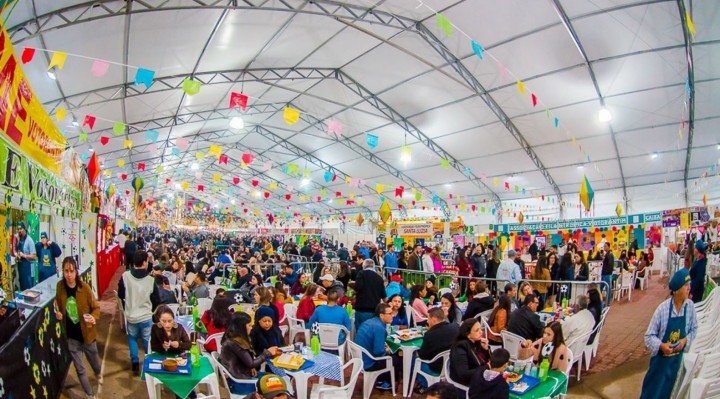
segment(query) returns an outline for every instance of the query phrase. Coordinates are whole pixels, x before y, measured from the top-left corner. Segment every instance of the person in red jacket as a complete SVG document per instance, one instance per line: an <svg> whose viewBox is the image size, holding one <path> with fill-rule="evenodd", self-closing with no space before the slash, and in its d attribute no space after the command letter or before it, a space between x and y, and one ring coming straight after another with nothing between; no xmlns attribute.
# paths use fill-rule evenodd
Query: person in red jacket
<svg viewBox="0 0 720 399"><path fill-rule="evenodd" d="M228 322L234 313L228 309L230 305L234 304L234 302L231 298L223 296L216 296L212 303L211 308L204 312L201 318L201 322L205 325L208 337L218 333L224 333ZM204 348L209 352L218 351L216 340L210 340L205 343Z"/></svg>
<svg viewBox="0 0 720 399"><path fill-rule="evenodd" d="M468 258L470 251L470 247L466 247L461 249L458 255L456 262L456 266L458 270L458 276L462 276L467 277L471 276L472 272L472 266ZM461 287L461 291L466 291L467 279L460 279Z"/></svg>
<svg viewBox="0 0 720 399"><path fill-rule="evenodd" d="M313 299L318 289L318 285L311 283L306 290L304 295L300 301L298 305L298 309L296 315L297 318L305 321L305 324L309 322L310 318L314 312L316 307Z"/></svg>

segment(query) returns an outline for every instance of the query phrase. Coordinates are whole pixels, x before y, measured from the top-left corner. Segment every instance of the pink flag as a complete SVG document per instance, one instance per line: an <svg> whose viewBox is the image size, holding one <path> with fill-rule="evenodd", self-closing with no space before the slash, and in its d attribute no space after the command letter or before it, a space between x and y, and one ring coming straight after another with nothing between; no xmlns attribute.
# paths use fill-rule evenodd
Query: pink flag
<svg viewBox="0 0 720 399"><path fill-rule="evenodd" d="M97 78L98 77L104 76L107 72L109 68L109 64L107 61L96 59L93 63L91 68L91 72L93 76Z"/></svg>
<svg viewBox="0 0 720 399"><path fill-rule="evenodd" d="M185 138L181 138L183 137L176 139L176 145L179 149L183 151L187 148L188 144L188 140Z"/></svg>
<svg viewBox="0 0 720 399"><path fill-rule="evenodd" d="M328 134L335 133L338 137L342 136L342 133L343 127L341 123L335 120L329 120L327 124L327 132Z"/></svg>

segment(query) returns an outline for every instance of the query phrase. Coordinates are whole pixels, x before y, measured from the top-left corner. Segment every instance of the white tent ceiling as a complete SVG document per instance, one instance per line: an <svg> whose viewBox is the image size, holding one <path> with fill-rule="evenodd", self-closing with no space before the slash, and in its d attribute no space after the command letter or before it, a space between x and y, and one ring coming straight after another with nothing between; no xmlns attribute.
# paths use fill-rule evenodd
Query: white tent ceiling
<svg viewBox="0 0 720 399"><path fill-rule="evenodd" d="M142 0L50 1L28 0L19 2L5 24L18 53L28 46L46 50L24 67L33 88L50 113L65 107L76 121L93 114L98 120L86 143L78 140L81 129L68 118L59 124L78 152L96 151L113 176L105 179L124 191L135 174L146 178L145 196L159 198L176 191L175 184L186 180L193 196L199 183L208 188L198 196L225 207L233 199L261 204L264 209L319 213L368 211L377 207L376 183L384 184L384 195L396 205L395 186L419 190L424 202L436 195L452 209L459 204L500 204L507 209L522 204L548 204L540 198L560 198L569 206L567 216L575 216L581 177L587 175L596 192L597 214L610 214L619 202L637 212L699 204L704 193L715 203L720 197L714 166L720 156L718 89L720 82L720 2L712 0L360 0L348 1L306 0ZM71 54L56 80L48 79L46 71L53 50ZM195 152L207 152L211 144L221 145L231 161L223 166L211 155L197 162ZM228 110L230 92L242 92L250 97L248 111ZM137 66L156 71L151 88L133 85ZM101 78L89 74L93 58L115 62ZM204 83L198 95L186 96L180 85L190 76ZM311 172L309 185L283 170L291 162ZM283 120L283 109L289 105L301 111L301 121L289 127ZM268 191L272 182L279 184L268 199L252 197L252 179L260 180L258 190ZM435 10L455 26L450 38L437 27ZM681 14L687 8L697 33L692 41ZM330 119L343 124L342 137L326 133ZM181 136L190 143L179 157L171 154ZM248 169L240 169L240 157L245 152L256 155ZM113 136L113 122L127 123L125 137ZM597 121L603 103L612 114L610 124ZM378 147L370 150L366 143L367 131L379 136ZM241 114L246 128L230 129L228 121ZM471 39L485 47L482 61L472 52ZM412 161L401 162L401 146L411 147ZM146 137L147 128L160 132L155 146ZM351 192L366 203L346 205ZM339 176L333 183L324 181L325 170ZM124 139L133 139L133 150L123 149ZM346 175L361 183L358 188L345 182ZM240 190L231 183L234 176L241 177ZM517 80L524 82L526 95L519 93ZM316 201L321 189L328 190L322 202ZM414 196L408 193L403 200L407 208ZM111 137L109 144L100 145L100 136ZM146 163L146 172L136 170L139 162ZM339 190L343 201L330 201ZM533 108L530 92L540 99ZM449 159L450 168L441 166L441 159ZM284 199L290 185L293 198Z"/></svg>

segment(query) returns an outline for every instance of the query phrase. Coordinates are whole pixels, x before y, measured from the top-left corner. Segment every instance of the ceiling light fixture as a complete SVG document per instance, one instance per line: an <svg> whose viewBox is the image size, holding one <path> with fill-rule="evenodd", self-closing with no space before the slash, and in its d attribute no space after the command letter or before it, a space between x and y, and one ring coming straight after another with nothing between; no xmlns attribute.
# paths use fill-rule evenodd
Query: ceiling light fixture
<svg viewBox="0 0 720 399"><path fill-rule="evenodd" d="M49 70L47 73L47 75L50 79L55 80L57 79L56 75L54 71L55 70Z"/></svg>
<svg viewBox="0 0 720 399"><path fill-rule="evenodd" d="M449 188L453 187L452 186L450 183L446 183L445 185L444 183L444 187Z"/></svg>
<svg viewBox="0 0 720 399"><path fill-rule="evenodd" d="M301 181L301 185L304 186L308 185L310 183L310 179L306 178L303 178Z"/></svg>
<svg viewBox="0 0 720 399"><path fill-rule="evenodd" d="M176 190L180 190L182 188L181 184L177 183L176 182L174 186Z"/></svg>
<svg viewBox="0 0 720 399"><path fill-rule="evenodd" d="M89 152L93 152L95 150L93 148L89 148L88 150Z"/></svg>
<svg viewBox="0 0 720 399"><path fill-rule="evenodd" d="M78 124L77 120L73 120L72 123L73 126L78 127L79 127L79 122Z"/></svg>
<svg viewBox="0 0 720 399"><path fill-rule="evenodd" d="M240 129L244 128L244 120L239 116L235 116L230 120L229 125L231 128L236 129Z"/></svg>
<svg viewBox="0 0 720 399"><path fill-rule="evenodd" d="M612 115L608 109L603 107L598 113L598 120L601 122L608 122L612 120Z"/></svg>
<svg viewBox="0 0 720 399"><path fill-rule="evenodd" d="M655 159L658 158L659 154L656 152L655 152L651 155L651 159Z"/></svg>
<svg viewBox="0 0 720 399"><path fill-rule="evenodd" d="M412 151L410 147L406 145L405 145L401 147L401 155L400 160L405 164L409 163L412 158L412 154L411 156Z"/></svg>
<svg viewBox="0 0 720 399"><path fill-rule="evenodd" d="M232 203L233 205L236 203L235 199L232 199L231 201L231 205Z"/></svg>
<svg viewBox="0 0 720 399"><path fill-rule="evenodd" d="M199 169L199 165L196 163L192 163L191 165L191 169L193 170L197 170Z"/></svg>
<svg viewBox="0 0 720 399"><path fill-rule="evenodd" d="M717 150L720 150L720 144L717 145Z"/></svg>

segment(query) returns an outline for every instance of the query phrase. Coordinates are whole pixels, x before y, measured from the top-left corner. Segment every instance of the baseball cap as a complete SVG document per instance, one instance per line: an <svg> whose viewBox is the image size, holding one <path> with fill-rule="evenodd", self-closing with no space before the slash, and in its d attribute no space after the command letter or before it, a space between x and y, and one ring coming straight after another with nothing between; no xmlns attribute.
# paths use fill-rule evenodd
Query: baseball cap
<svg viewBox="0 0 720 399"><path fill-rule="evenodd" d="M256 384L257 392L259 395L266 399L270 399L274 398L279 395L284 394L289 394L287 388L285 381L280 377L276 375L272 374L266 374L259 379Z"/></svg>
<svg viewBox="0 0 720 399"><path fill-rule="evenodd" d="M40 237L41 239L45 238L43 239L48 239L48 236L46 232L41 232Z"/></svg>
<svg viewBox="0 0 720 399"><path fill-rule="evenodd" d="M24 222L18 222L17 226L19 230L20 229L27 230L26 226Z"/></svg>
<svg viewBox="0 0 720 399"><path fill-rule="evenodd" d="M326 274L321 277L320 278L321 281L334 281L334 279L332 275L330 274Z"/></svg>

